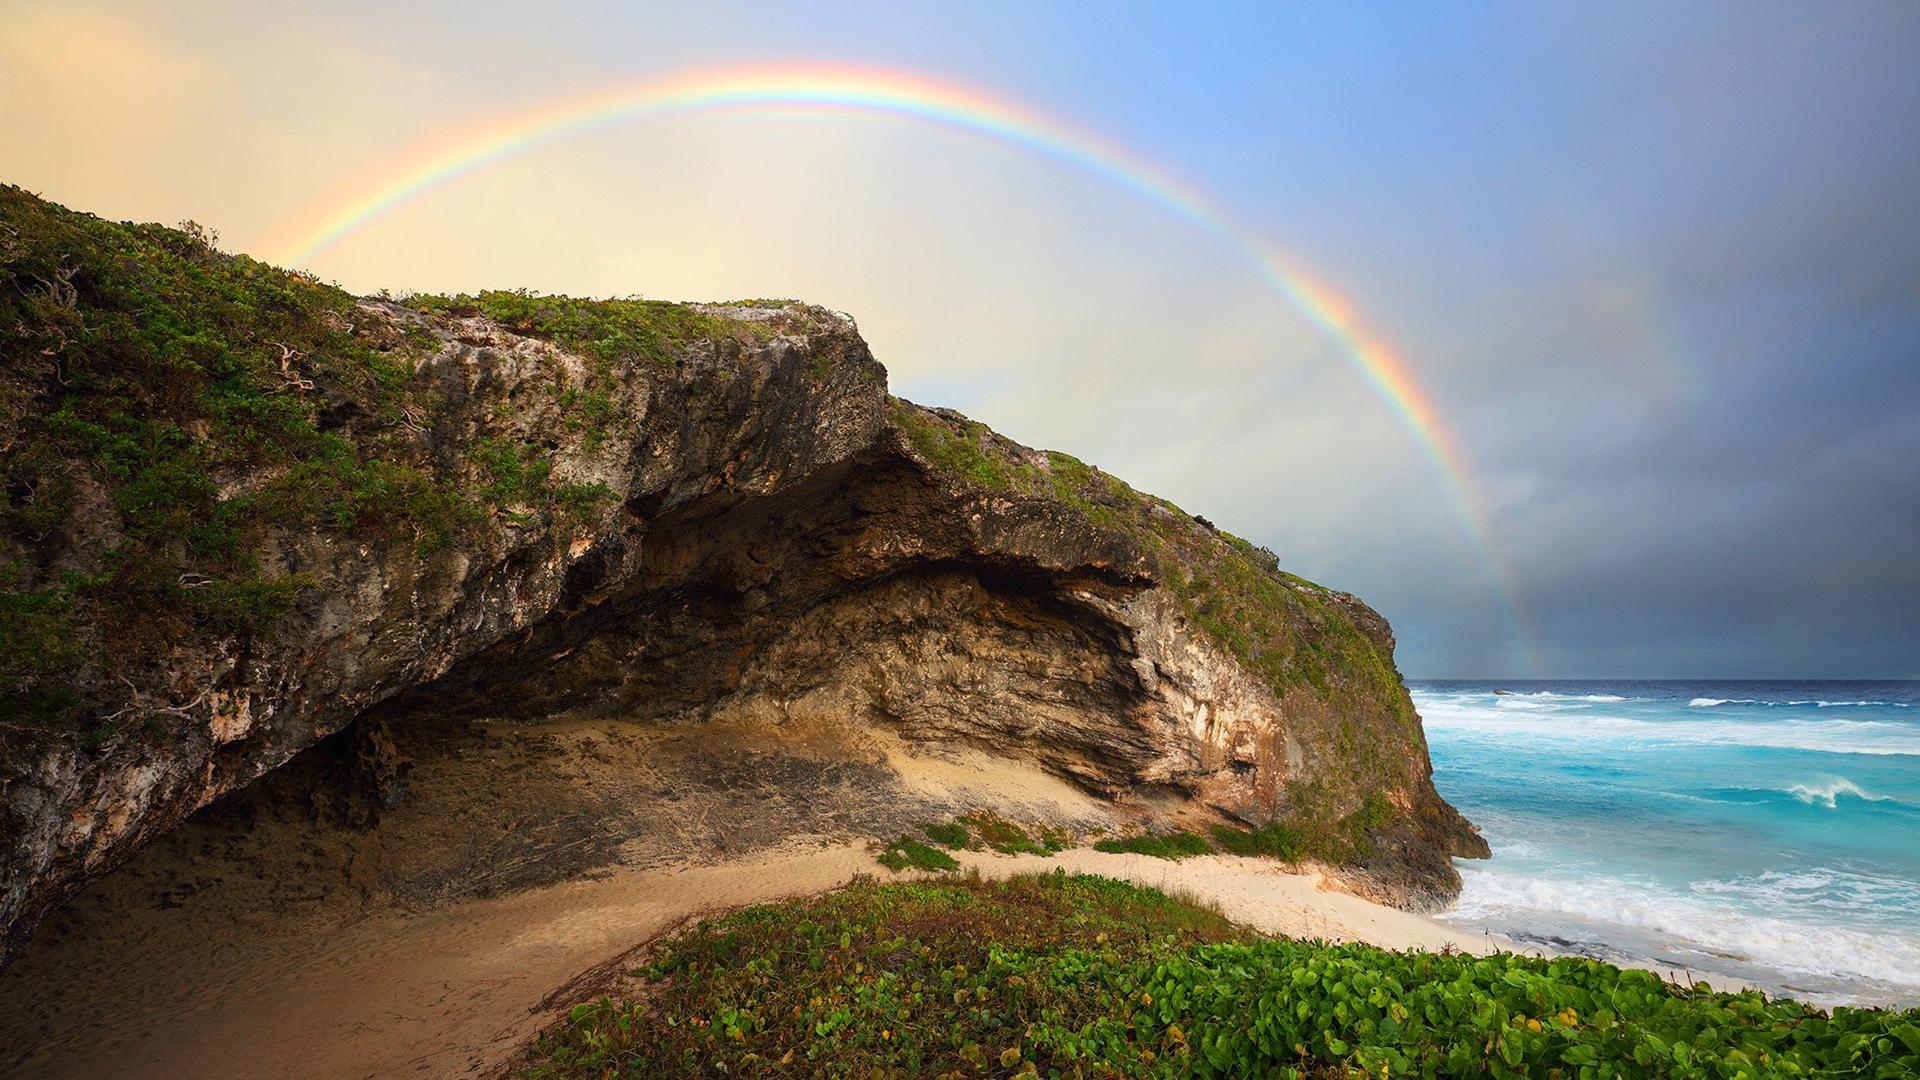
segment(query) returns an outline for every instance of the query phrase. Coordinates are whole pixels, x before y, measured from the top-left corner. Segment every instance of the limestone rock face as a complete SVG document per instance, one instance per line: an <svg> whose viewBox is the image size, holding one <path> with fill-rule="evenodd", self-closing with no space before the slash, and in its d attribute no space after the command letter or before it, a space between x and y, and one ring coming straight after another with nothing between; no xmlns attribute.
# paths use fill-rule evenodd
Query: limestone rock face
<svg viewBox="0 0 1920 1080"><path fill-rule="evenodd" d="M1458 890L1449 855L1486 854L1476 832L1435 793L1420 725L1394 666L1388 624L1358 600L1284 574L1264 553L1069 457L1024 449L957 415L888 398L884 373L847 317L795 303L691 307L701 326L655 358L607 362L478 314L361 299L347 317L355 340L405 341L414 394L403 409L377 414L343 385L309 387L321 425L348 444L383 447L457 489L493 491L492 504L442 538L297 521L267 526L251 544L262 574L305 583L284 615L243 631L183 629L162 653L87 666L86 722L75 728L0 727L0 926L9 955L54 904L193 812L373 711L389 726L417 712L474 709L494 718L587 714L635 720L853 718L925 742L957 742L1031 760L1101 796L1183 799L1232 820L1292 823L1329 858L1366 867L1403 902L1427 902ZM68 518L21 558L41 576L101 565L118 529L112 507L84 484ZM237 504L283 480L286 465L221 470L218 497ZM546 490L591 497L537 499L499 477L536 456ZM580 422L580 387L596 386L592 423ZM399 786L391 763L372 762L383 791Z"/></svg>

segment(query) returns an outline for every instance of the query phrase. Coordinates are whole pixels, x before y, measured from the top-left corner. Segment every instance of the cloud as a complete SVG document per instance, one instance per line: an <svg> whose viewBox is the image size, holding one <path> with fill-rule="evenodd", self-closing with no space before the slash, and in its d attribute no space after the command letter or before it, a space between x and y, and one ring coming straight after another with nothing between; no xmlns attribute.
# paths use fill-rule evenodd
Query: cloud
<svg viewBox="0 0 1920 1080"><path fill-rule="evenodd" d="M503 8L207 6L19 5L0 44L0 131L9 177L80 208L122 217L206 220L238 248L260 251L278 226L319 198L366 183L398 154L481 116L703 64L767 58L856 59L982 83L1128 141L1198 179L1327 279L1410 361L1470 461L1493 558L1513 573L1531 630L1512 623L1429 460L1335 345L1274 295L1235 251L1126 192L1055 161L897 118L788 112L697 116L616 128L498 164L395 211L325 254L316 267L356 290L506 287L674 298L802 297L852 312L905 395L964 407L1017 439L1069 451L1279 551L1291 569L1364 596L1396 622L1403 667L1414 675L1522 675L1530 646L1553 674L1917 674L1920 510L1916 277L1920 148L1898 123L1920 107L1904 58L1915 17L1896 8L1769 10L1726 21L1696 9L1485 11L1409 34L1362 11L1150 13L1088 33L1071 11L965 12L918 18L848 9L651 13L569 7L537 22ZM1098 52L1056 63L1051 45L1070 41Z"/></svg>

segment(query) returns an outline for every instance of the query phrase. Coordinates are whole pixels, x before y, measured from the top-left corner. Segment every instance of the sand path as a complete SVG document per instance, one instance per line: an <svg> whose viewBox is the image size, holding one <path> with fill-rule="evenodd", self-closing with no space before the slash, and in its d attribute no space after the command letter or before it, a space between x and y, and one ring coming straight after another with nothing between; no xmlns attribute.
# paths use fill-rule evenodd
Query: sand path
<svg viewBox="0 0 1920 1080"><path fill-rule="evenodd" d="M1115 877L1217 905L1229 919L1267 933L1340 942L1361 941L1390 948L1490 952L1498 943L1415 914L1377 904L1343 892L1318 872L1293 873L1272 862L1227 855L1200 856L1176 862L1139 855L1117 855L1075 848L1051 858L1030 855L1013 857L964 852L958 858L992 878L1023 872L1045 872L1057 866L1066 870Z"/></svg>
<svg viewBox="0 0 1920 1080"><path fill-rule="evenodd" d="M529 1037L558 1014L541 1003L555 989L693 914L829 889L878 868L865 844L849 844L764 855L718 866L615 871L597 880L575 881L411 915L387 913L329 929L271 918L227 932L221 945L183 951L163 933L132 935L112 950L97 950L81 971L68 962L64 983L31 980L31 971L16 971L0 1001L8 1050L0 1055L0 1071L12 1076L239 1077L298 1075L317 1078L488 1075L509 1064ZM1055 858L962 853L988 877L1054 868L1107 874L1217 902L1230 917L1265 931L1404 947L1482 949L1487 944L1428 920L1327 889L1318 874L1288 874L1272 864L1222 855L1178 862L1074 849Z"/></svg>
<svg viewBox="0 0 1920 1080"><path fill-rule="evenodd" d="M1032 765L961 748L926 754L872 729L649 728L595 721L402 733L420 741L408 799L369 833L316 824L297 799L285 816L273 798L185 827L78 895L0 975L0 1074L9 1077L487 1077L510 1066L528 1040L584 991L555 992L693 915L832 889L862 874L886 876L865 840L983 806L1015 819L1111 829L1130 817ZM1076 849L1052 858L960 853L967 865L990 877L1059 867L1128 879L1218 904L1230 918L1267 932L1433 949L1487 947L1474 936L1329 889L1318 874L1288 874L1274 863L1213 855L1178 862ZM572 860L567 853L582 843L607 849L597 860ZM361 898L355 883L366 878L390 886Z"/></svg>

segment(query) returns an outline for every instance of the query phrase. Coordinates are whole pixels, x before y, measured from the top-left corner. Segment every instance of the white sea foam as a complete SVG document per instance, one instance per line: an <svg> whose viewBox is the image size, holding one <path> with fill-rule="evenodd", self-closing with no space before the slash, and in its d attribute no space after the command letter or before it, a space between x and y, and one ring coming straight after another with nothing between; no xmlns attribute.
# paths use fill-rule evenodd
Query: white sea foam
<svg viewBox="0 0 1920 1080"><path fill-rule="evenodd" d="M1893 801L1891 797L1868 792L1844 777L1828 776L1807 784L1794 784L1784 790L1807 805L1821 804L1830 809L1837 809L1839 797L1848 796L1865 801Z"/></svg>
<svg viewBox="0 0 1920 1080"><path fill-rule="evenodd" d="M1821 708L1857 707L1912 708L1910 703L1875 700L1835 701L1813 699L1803 700L1779 701L1760 699L1723 699L1696 697L1689 702L1689 708L1711 708L1728 705L1737 705L1767 707L1794 706L1813 706Z"/></svg>
<svg viewBox="0 0 1920 1080"><path fill-rule="evenodd" d="M1907 722L1840 718L1759 720L1711 714L1654 721L1621 716L1590 708L1573 715L1561 715L1565 707L1551 704L1509 705L1513 698L1501 698L1499 708L1487 708L1483 701L1441 699L1422 695L1415 700L1428 731L1451 732L1497 738L1506 742L1533 740L1550 743L1611 741L1644 745L1734 745L1847 754L1920 756L1920 727Z"/></svg>
<svg viewBox="0 0 1920 1080"><path fill-rule="evenodd" d="M1503 838L1489 841L1494 858L1503 859L1533 858L1548 854L1547 850L1540 845L1522 839Z"/></svg>
<svg viewBox="0 0 1920 1080"><path fill-rule="evenodd" d="M1689 888L1698 895L1727 898L1771 910L1794 909L1822 909L1845 914L1851 918L1885 918L1890 915L1920 915L1920 883L1900 878L1822 867L1798 870L1770 870L1754 875L1691 882Z"/></svg>
<svg viewBox="0 0 1920 1080"><path fill-rule="evenodd" d="M1614 703L1630 700L1626 697L1609 694L1563 694L1552 691L1537 691L1521 694L1512 694L1498 695L1507 699L1524 697L1589 702Z"/></svg>
<svg viewBox="0 0 1920 1080"><path fill-rule="evenodd" d="M1462 867L1463 892L1448 918L1521 926L1540 923L1539 914L1571 916L1589 923L1611 924L1651 931L1677 939L1675 945L1711 955L1728 954L1782 972L1844 978L1868 978L1904 986L1920 987L1920 940L1897 932L1854 930L1746 913L1699 897L1678 895L1646 882L1547 879Z"/></svg>
<svg viewBox="0 0 1920 1080"><path fill-rule="evenodd" d="M1729 800L1721 799L1689 793L1660 790L1654 793L1661 796L1682 801L1701 803L1727 805Z"/></svg>
<svg viewBox="0 0 1920 1080"><path fill-rule="evenodd" d="M1494 699L1497 708L1512 710L1557 712L1586 707L1581 705L1572 705L1549 701L1539 701L1517 696L1505 696Z"/></svg>

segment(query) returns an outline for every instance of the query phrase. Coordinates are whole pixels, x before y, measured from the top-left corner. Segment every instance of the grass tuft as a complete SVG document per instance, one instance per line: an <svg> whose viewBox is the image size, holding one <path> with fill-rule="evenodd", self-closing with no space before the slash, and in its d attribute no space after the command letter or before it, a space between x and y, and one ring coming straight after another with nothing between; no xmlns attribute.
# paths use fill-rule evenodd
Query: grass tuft
<svg viewBox="0 0 1920 1080"><path fill-rule="evenodd" d="M987 811L977 811L958 820L961 825L971 828L988 848L1003 854L1053 854L1058 848L1050 849L1035 838L1023 827Z"/></svg>
<svg viewBox="0 0 1920 1080"><path fill-rule="evenodd" d="M965 826L957 822L940 824L936 823L922 824L921 829L928 838L950 849L959 850L967 847L970 839L969 832Z"/></svg>
<svg viewBox="0 0 1920 1080"><path fill-rule="evenodd" d="M878 861L889 869L896 872L908 869L935 871L947 871L959 869L957 861L946 852L909 837L904 836L897 839L878 856Z"/></svg>
<svg viewBox="0 0 1920 1080"><path fill-rule="evenodd" d="M1109 853L1133 853L1171 860L1176 860L1212 853L1212 848L1204 837L1187 830L1166 834L1143 834L1134 836L1102 839L1093 844L1096 850Z"/></svg>
<svg viewBox="0 0 1920 1080"><path fill-rule="evenodd" d="M1246 830L1224 825L1215 825L1211 830L1214 842L1222 851L1241 856L1275 858L1289 862L1298 862L1306 853L1305 841L1300 831L1282 823L1274 823L1255 830Z"/></svg>

